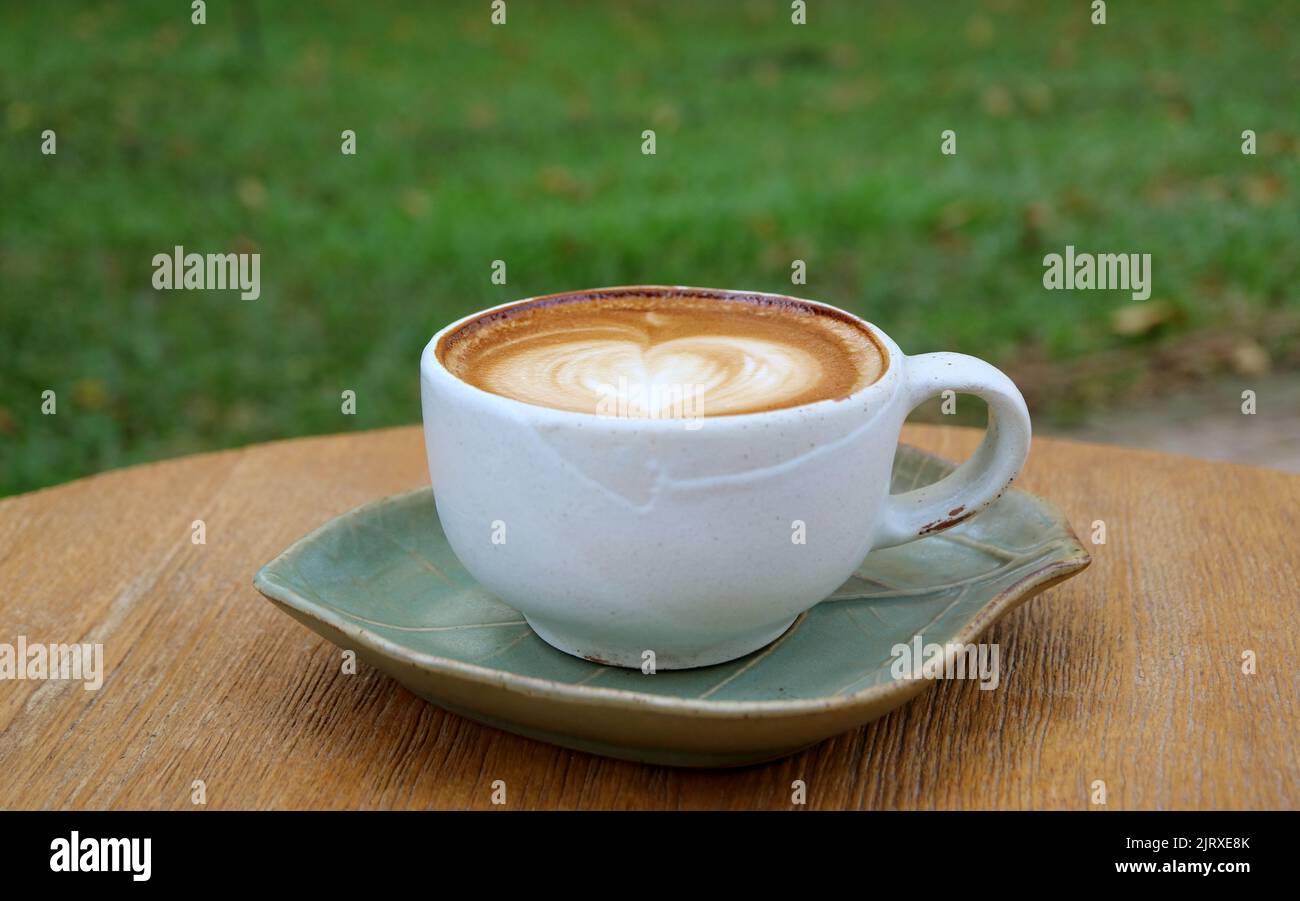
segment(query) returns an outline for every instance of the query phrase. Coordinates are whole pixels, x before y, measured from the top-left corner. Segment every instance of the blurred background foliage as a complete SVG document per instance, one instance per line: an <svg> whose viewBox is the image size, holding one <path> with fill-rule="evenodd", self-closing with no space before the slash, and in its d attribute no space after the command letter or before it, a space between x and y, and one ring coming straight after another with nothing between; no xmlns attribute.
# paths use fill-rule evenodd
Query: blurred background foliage
<svg viewBox="0 0 1300 901"><path fill-rule="evenodd" d="M1090 25L1088 1L809 2L808 25L792 26L787 0L587 2L508 0L508 25L491 26L489 2L208 2L206 26L191 25L189 2L113 2L5 3L0 18L0 494L24 491L123 464L265 440L418 421L417 355L430 334L452 318L504 300L567 289L640 282L746 288L800 294L843 306L883 326L910 352L952 348L988 357L1019 380L1040 423L1202 379L1299 368L1300 7L1290 0L1111 3L1106 26ZM1072 244L1081 251L1151 253L1155 288L1145 304L1120 291L1047 292L1042 286L1043 256ZM150 259L178 244L193 252L261 252L262 298L242 301L236 292L155 292ZM939 154L942 130L957 131L958 155ZM56 130L58 155L40 155L40 133ZM41 391L57 391L58 415L41 415ZM644 128L657 130L657 156L639 152ZM492 260L507 261L508 285L489 282ZM807 285L791 286L792 260L807 261ZM340 154L342 130L357 131L357 155ZM357 391L356 416L340 414L342 390ZM1241 132L1257 131L1258 155L1241 154Z"/></svg>

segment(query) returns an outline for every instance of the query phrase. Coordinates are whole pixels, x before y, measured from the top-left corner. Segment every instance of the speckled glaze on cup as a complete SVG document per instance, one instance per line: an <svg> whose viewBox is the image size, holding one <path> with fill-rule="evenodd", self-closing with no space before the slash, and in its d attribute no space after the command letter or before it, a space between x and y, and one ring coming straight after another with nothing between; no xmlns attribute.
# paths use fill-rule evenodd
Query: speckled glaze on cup
<svg viewBox="0 0 1300 901"><path fill-rule="evenodd" d="M428 463L438 514L450 546L474 579L520 612L539 636L558 649L596 662L640 668L650 652L656 669L678 669L716 664L751 652L780 636L797 617L842 585L871 549L893 546L941 531L978 513L1005 491L1024 463L1032 435L1027 409L1013 382L989 364L963 354L937 353L908 357L879 329L833 307L795 298L700 288L635 286L575 292L525 300L473 314L444 328L427 344L421 359L422 405ZM843 398L757 413L705 418L700 428L685 428L682 420L617 418L552 409L485 392L455 377L438 358L443 338L482 316L525 304L621 294L679 297L795 302L857 323L886 353L887 366L878 380ZM948 389L985 398L990 410L987 437L971 459L936 484L890 496L890 474L904 418L920 403Z"/></svg>

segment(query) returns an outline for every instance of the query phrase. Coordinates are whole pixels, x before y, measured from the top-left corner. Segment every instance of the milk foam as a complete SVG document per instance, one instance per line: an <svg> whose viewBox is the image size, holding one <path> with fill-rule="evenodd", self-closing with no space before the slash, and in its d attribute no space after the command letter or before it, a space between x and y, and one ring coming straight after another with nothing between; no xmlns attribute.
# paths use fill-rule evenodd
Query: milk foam
<svg viewBox="0 0 1300 901"><path fill-rule="evenodd" d="M719 416L767 410L844 396L879 377L883 364L879 350L861 330L845 321L803 312L765 310L747 304L691 299L669 305L653 297L616 303L567 303L530 311L473 329L466 339L451 342L443 361L457 376L485 390L525 402L569 411L662 417Z"/></svg>
<svg viewBox="0 0 1300 901"><path fill-rule="evenodd" d="M484 374L483 388L528 402L575 411L593 411L602 398L615 398L630 391L641 391L651 415L665 415L665 407L675 398L695 394L703 397L706 415L723 415L766 406L781 406L814 388L822 378L822 368L816 358L796 347L758 338L709 335L686 337L649 345L644 335L627 337L603 336L560 340L520 349Z"/></svg>

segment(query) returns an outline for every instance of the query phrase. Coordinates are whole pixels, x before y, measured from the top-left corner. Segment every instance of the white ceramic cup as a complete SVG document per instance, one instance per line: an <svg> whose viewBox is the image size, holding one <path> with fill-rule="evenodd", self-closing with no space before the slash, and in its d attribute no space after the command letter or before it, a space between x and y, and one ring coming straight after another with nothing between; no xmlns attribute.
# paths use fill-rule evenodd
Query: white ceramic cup
<svg viewBox="0 0 1300 901"><path fill-rule="evenodd" d="M486 392L454 376L439 359L440 341L477 318L524 304L622 292L734 298L775 296L707 289L639 285L533 298L475 313L440 330L424 349L421 362L422 406L428 463L438 514L451 547L474 579L521 613L540 637L558 649L597 662L629 667L684 668L720 663L759 649L781 635L796 618L842 585L871 551L937 533L981 511L1005 491L1025 462L1032 432L1022 394L1005 374L977 358L951 352L907 356L877 327L821 303L797 301L850 319L869 332L888 356L882 377L848 397L758 413L703 418L688 429L682 419L622 418L547 408ZM929 486L891 496L890 477L902 425L912 408L947 390L979 396L989 403L989 424L983 444L954 473Z"/></svg>

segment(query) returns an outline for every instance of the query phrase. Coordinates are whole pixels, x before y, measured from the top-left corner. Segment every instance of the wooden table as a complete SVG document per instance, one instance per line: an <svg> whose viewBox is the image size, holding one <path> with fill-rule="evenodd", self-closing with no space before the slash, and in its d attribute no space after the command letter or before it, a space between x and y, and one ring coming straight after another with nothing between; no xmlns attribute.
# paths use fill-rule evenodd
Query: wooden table
<svg viewBox="0 0 1300 901"><path fill-rule="evenodd" d="M513 808L789 808L791 781L805 779L809 808L1090 808L1094 781L1105 781L1108 808L1295 808L1300 797L1298 663L1300 652L1300 476L1159 454L1039 438L1020 486L1056 501L1087 543L1098 519L1107 530L1090 569L1012 613L989 634L1003 647L1003 687L982 693L974 682L940 683L890 716L784 761L737 771L680 771L597 758L516 737L435 709L371 669L342 676L338 651L263 600L249 584L254 572L295 538L357 504L428 482L419 429L399 429L271 444L142 466L0 501L0 642L103 642L107 676L98 692L67 681L0 681L0 808L189 808L196 779L204 782L207 808L489 808L493 780L505 779ZM979 438L973 430L909 426L905 440L947 456L964 457ZM192 522L206 522L206 544L192 543ZM1258 660L1254 675L1241 671L1246 650Z"/></svg>

